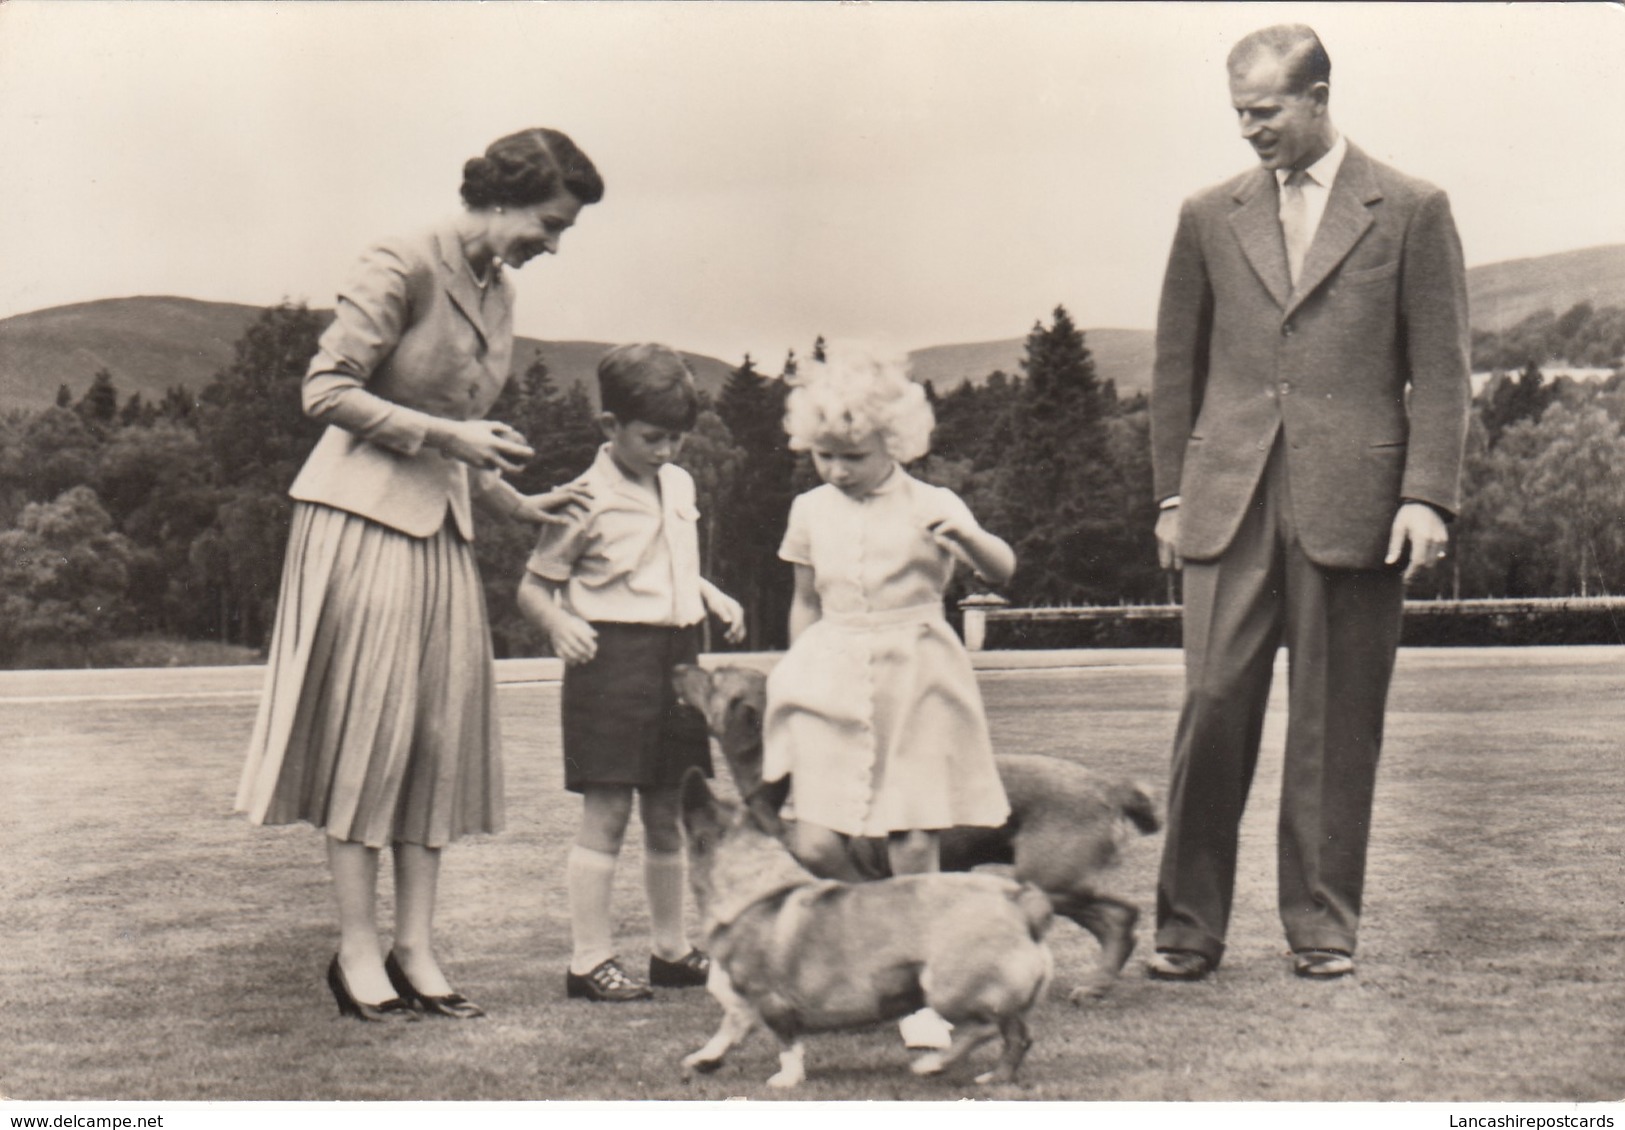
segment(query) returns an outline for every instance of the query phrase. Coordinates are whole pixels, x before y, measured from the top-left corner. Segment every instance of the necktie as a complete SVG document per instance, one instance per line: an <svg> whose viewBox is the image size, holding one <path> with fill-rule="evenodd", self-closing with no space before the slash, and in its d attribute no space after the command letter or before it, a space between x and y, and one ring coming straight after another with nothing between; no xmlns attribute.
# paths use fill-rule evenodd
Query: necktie
<svg viewBox="0 0 1625 1130"><path fill-rule="evenodd" d="M1279 216L1283 232L1291 281L1295 287L1299 279L1312 234L1309 230L1306 201L1302 187L1309 176L1302 170L1292 170L1282 184Z"/></svg>

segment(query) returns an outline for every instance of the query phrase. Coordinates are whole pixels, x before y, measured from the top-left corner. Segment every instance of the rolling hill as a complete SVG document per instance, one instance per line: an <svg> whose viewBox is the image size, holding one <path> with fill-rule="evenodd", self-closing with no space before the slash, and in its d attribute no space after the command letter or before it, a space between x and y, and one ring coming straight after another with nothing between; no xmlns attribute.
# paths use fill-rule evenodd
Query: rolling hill
<svg viewBox="0 0 1625 1130"><path fill-rule="evenodd" d="M175 383L196 390L232 361L234 343L259 312L256 307L175 297L132 297L56 307L0 320L0 409L44 407L54 401L59 385L66 384L77 398L101 367L109 369L122 396L139 390L144 398L159 398ZM1542 309L1562 313L1577 302L1625 307L1625 243L1477 266L1467 271L1474 329L1501 330ZM996 370L1018 375L1025 336L993 341L925 347L908 354L916 376L944 393L966 380L981 381ZM1153 357L1153 335L1149 329L1099 328L1084 331L1101 377L1115 381L1120 394L1129 395L1148 388ZM541 351L559 384L584 383L592 393L594 365L608 344L582 341L546 342L521 336L516 346L516 367L522 370ZM702 386L715 392L726 378L730 364L704 355L686 354Z"/></svg>
<svg viewBox="0 0 1625 1130"><path fill-rule="evenodd" d="M1625 307L1625 243L1477 266L1467 270L1471 316L1474 330L1502 330L1543 309L1560 314L1582 300L1597 306ZM1025 337L994 341L929 347L908 354L917 378L930 379L938 392L946 392L965 380L981 381L996 370L1018 375ZM1100 377L1114 380L1121 396L1148 389L1154 356L1153 331L1129 329L1089 329L1084 332Z"/></svg>
<svg viewBox="0 0 1625 1130"><path fill-rule="evenodd" d="M1549 310L1560 315L1579 302L1590 302L1594 307L1625 306L1625 243L1477 266L1468 271L1472 326L1479 331L1502 331L1536 312Z"/></svg>
<svg viewBox="0 0 1625 1130"><path fill-rule="evenodd" d="M928 347L908 353L911 370L916 379L930 381L937 392L946 393L967 379L978 383L998 369L1010 376L1020 376L1026 338L1022 337L988 342ZM1149 388L1154 348L1153 331L1140 329L1103 328L1085 330L1085 341L1093 358L1098 377L1115 381L1119 395L1128 396Z"/></svg>
<svg viewBox="0 0 1625 1130"><path fill-rule="evenodd" d="M257 307L173 297L132 297L57 307L0 320L0 409L37 409L54 403L59 386L66 384L77 399L102 367L111 372L122 399L139 390L144 400L161 399L169 387L179 384L195 392L233 362L235 342L261 312ZM519 336L515 349L515 369L521 372L542 352L555 381L562 386L581 383L596 397L595 368L610 343L571 341L546 342ZM715 358L685 353L701 387L714 392L720 389L731 367Z"/></svg>

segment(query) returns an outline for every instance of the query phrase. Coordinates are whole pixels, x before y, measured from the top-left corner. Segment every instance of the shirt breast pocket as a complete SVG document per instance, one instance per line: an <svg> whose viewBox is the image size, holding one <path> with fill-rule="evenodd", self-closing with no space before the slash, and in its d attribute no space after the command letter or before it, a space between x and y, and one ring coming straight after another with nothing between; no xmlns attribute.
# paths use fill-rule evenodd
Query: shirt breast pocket
<svg viewBox="0 0 1625 1130"><path fill-rule="evenodd" d="M689 502L677 502L671 507L672 525L671 531L675 548L684 553L691 547L697 547L698 525L700 513L696 505Z"/></svg>

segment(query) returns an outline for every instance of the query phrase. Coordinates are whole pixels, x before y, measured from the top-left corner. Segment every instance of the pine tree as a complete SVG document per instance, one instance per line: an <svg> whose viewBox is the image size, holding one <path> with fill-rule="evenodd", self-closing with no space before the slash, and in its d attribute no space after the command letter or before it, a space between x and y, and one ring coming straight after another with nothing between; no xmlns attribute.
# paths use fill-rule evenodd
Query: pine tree
<svg viewBox="0 0 1625 1130"><path fill-rule="evenodd" d="M1484 390L1482 412L1490 444L1494 445L1509 427L1522 420L1537 421L1556 395L1555 387L1546 384L1544 373L1538 365L1530 361L1516 379L1498 373Z"/></svg>
<svg viewBox="0 0 1625 1130"><path fill-rule="evenodd" d="M739 447L741 462L726 512L718 516L715 537L719 538L718 582L745 606L748 628L760 646L773 647L785 645L793 573L777 557L793 492L792 477L796 462L782 427L787 389L783 380L760 375L748 353L739 367L729 374L716 411Z"/></svg>
<svg viewBox="0 0 1625 1130"><path fill-rule="evenodd" d="M686 437L678 462L695 480L697 506L700 514L699 528L701 576L721 582L727 516L732 512L743 456L724 422L713 408L705 406L700 413L695 427ZM719 634L712 636L708 620L705 650L716 650L726 645ZM749 624L751 635L744 646L758 648L759 624Z"/></svg>
<svg viewBox="0 0 1625 1130"><path fill-rule="evenodd" d="M535 453L522 471L507 477L516 488L527 494L541 493L575 479L590 466L602 437L590 398L580 384L561 391L552 378L544 355L539 352L521 375L511 378L486 416L518 428ZM491 520L480 514L475 550L481 567L495 650L499 658L548 654L544 637L517 612L516 589L537 536L536 528L520 522Z"/></svg>
<svg viewBox="0 0 1625 1130"><path fill-rule="evenodd" d="M158 415L173 422L190 424L195 423L196 398L182 385L174 385L167 388L164 396L157 406Z"/></svg>
<svg viewBox="0 0 1625 1130"><path fill-rule="evenodd" d="M75 407L81 417L99 438L105 438L117 421L119 408L117 391L110 371L104 368L97 370L90 386Z"/></svg>
<svg viewBox="0 0 1625 1130"><path fill-rule="evenodd" d="M1019 563L1012 592L1019 603L1094 602L1116 599L1115 558L1122 548L1113 508L1114 468L1106 423L1110 409L1083 336L1063 306L1056 307L1051 328L1036 323L1028 336L1022 366L1025 376L1014 402L1015 414L1005 416L1008 439L998 478L1004 520L1008 521Z"/></svg>
<svg viewBox="0 0 1625 1130"><path fill-rule="evenodd" d="M302 304L284 304L265 309L236 343L233 364L215 375L198 399L198 429L212 462L212 472L220 485L248 485L279 494L285 491L323 430L322 426L304 416L300 387L322 330L323 319Z"/></svg>
<svg viewBox="0 0 1625 1130"><path fill-rule="evenodd" d="M324 321L302 304L285 304L265 309L237 342L233 364L215 375L198 400L196 424L210 482L221 491L213 525L194 538L190 558L198 596L211 611L215 632L221 640L262 646L275 608L291 505L285 493L323 429L303 414L300 388Z"/></svg>

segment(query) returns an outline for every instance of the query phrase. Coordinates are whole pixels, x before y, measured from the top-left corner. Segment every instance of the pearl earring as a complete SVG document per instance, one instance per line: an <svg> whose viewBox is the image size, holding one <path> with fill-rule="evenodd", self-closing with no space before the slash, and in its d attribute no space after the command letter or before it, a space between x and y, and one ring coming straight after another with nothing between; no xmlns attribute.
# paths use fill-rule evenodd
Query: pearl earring
<svg viewBox="0 0 1625 1130"><path fill-rule="evenodd" d="M498 214L504 214L504 208L501 206L495 206L494 211Z"/></svg>

